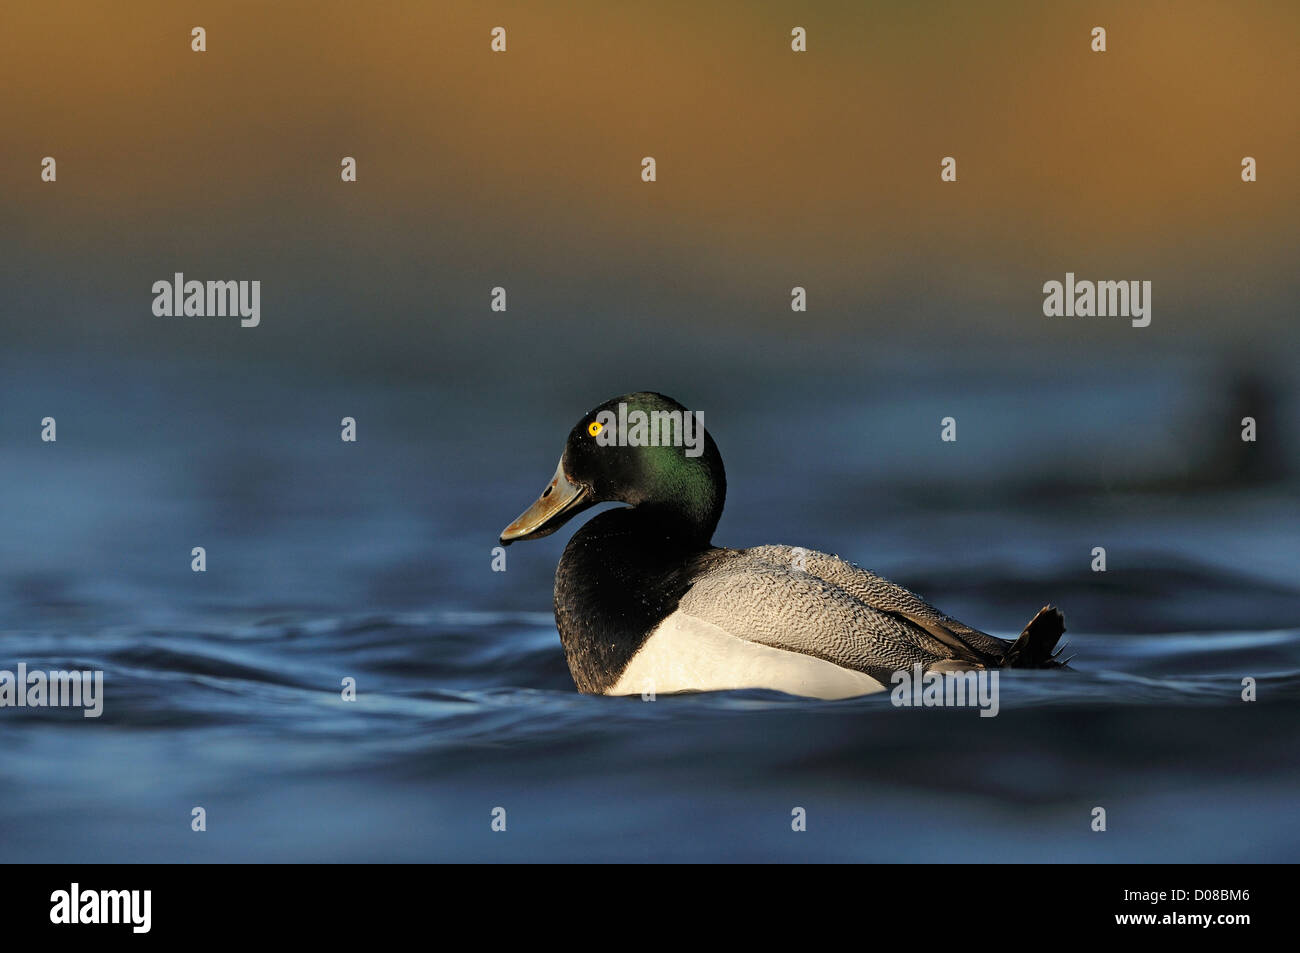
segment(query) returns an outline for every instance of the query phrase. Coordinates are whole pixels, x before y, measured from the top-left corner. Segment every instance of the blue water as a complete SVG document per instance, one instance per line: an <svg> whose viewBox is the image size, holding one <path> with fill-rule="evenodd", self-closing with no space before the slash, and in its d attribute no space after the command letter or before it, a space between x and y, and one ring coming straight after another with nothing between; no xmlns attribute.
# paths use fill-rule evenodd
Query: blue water
<svg viewBox="0 0 1300 953"><path fill-rule="evenodd" d="M910 586L959 619L1008 637L1048 601L1065 610L1073 671L1004 673L999 714L893 708L886 696L820 703L760 691L620 700L575 694L550 613L551 574L568 533L509 548L507 572L490 571L495 535L543 488L574 418L609 394L576 384L501 389L465 378L381 380L287 373L251 364L29 364L6 364L0 546L0 667L103 669L107 702L97 721L71 711L0 709L0 861L348 861L393 860L1295 861L1300 855L1300 820L1295 813L1300 753L1300 510L1289 458L1271 479L1192 480L1215 455L1190 377L1112 370L1110 378L1049 382L993 375L948 381L913 370L792 380L756 389L660 387L701 408L728 465L729 501L716 541L733 547L778 542L833 551ZM957 444L938 442L938 419L958 406ZM50 413L60 421L57 444L41 444L35 422ZM358 418L359 443L340 443L338 420ZM190 548L207 547L208 572L190 572ZM1092 547L1107 548L1107 573L1091 572ZM206 809L207 831L190 831L192 807ZM1107 809L1108 831L1089 829L1095 806ZM792 808L806 808L807 831L791 832ZM1242 678L1257 679L1258 701L1242 701ZM496 806L506 808L507 831L489 829ZM339 698L345 677L356 678L357 701Z"/></svg>

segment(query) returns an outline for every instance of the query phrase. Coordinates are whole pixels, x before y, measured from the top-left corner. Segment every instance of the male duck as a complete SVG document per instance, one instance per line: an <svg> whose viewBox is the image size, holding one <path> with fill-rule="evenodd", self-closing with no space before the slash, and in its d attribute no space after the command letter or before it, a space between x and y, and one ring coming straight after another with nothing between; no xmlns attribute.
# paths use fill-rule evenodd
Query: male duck
<svg viewBox="0 0 1300 953"><path fill-rule="evenodd" d="M571 431L555 474L540 498L500 534L502 544L549 535L578 513L598 503L616 501L630 505L600 513L572 536L557 567L554 595L555 617L572 676L580 692L611 695L760 688L825 699L849 697L885 689L893 672L921 664L925 670L948 671L1006 667L1060 667L1052 652L1064 629L1061 612L1044 606L1014 642L993 637L948 617L909 591L832 555L774 544L742 550L715 547L710 541L724 506L725 474L718 448L705 431L694 435L695 444L683 446L682 433L690 434L689 412L676 401L656 393L635 393L612 399L586 414ZM629 421L637 421L641 433L630 432Z"/></svg>

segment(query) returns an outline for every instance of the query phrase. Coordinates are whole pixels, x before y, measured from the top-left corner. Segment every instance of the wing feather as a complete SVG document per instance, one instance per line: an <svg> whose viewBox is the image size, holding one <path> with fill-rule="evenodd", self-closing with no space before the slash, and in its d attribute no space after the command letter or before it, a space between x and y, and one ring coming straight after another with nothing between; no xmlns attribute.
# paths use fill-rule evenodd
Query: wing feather
<svg viewBox="0 0 1300 953"><path fill-rule="evenodd" d="M716 625L735 636L764 645L801 652L872 675L887 685L890 673L920 663L927 666L946 660L976 665L997 664L1001 657L993 652L1004 643L947 617L907 590L833 556L781 546L767 546L732 552L713 560L682 598L678 608Z"/></svg>

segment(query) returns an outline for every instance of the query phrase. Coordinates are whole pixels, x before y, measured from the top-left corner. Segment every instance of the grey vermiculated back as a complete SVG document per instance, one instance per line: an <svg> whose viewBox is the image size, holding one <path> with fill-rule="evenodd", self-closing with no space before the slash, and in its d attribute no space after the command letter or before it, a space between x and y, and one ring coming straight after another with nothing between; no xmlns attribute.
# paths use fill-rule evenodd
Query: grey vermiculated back
<svg viewBox="0 0 1300 953"><path fill-rule="evenodd" d="M869 674L887 684L893 671L952 659L975 667L1000 664L1008 643L949 618L906 589L834 556L776 544L729 552L702 575L680 601L678 609L717 625L738 638L818 657Z"/></svg>

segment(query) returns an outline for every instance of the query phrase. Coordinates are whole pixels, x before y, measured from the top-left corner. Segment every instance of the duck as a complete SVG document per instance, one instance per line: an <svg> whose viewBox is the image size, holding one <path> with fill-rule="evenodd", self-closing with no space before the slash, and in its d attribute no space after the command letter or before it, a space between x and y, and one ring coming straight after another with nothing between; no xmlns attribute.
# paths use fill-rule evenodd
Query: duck
<svg viewBox="0 0 1300 953"><path fill-rule="evenodd" d="M603 502L624 504L598 512L572 535L557 566L553 593L556 624L572 678L580 694L621 696L760 689L808 698L844 699L886 690L897 671L956 672L1017 668L1061 668L1057 643L1065 630L1062 612L1044 605L1014 641L997 638L949 617L907 589L834 555L781 544L731 550L711 541L725 505L726 477L720 452L699 413L660 393L636 392L609 399L583 416L571 429L552 478L536 501L499 534L501 546L549 536L582 512Z"/></svg>

